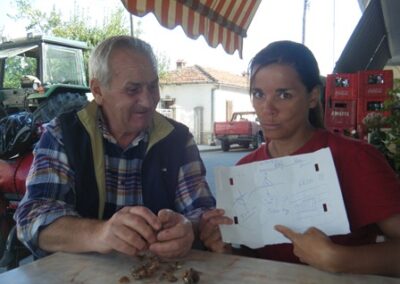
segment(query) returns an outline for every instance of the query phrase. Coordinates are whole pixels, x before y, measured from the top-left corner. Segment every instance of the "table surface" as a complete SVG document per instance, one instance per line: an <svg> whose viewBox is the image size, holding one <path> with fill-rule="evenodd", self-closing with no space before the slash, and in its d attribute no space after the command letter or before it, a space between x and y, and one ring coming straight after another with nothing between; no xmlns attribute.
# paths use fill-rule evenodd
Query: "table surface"
<svg viewBox="0 0 400 284"><path fill-rule="evenodd" d="M199 283L316 283L320 284L339 283L400 283L400 278L383 277L372 275L338 274L323 272L308 266L229 255L218 254L204 251L192 250L186 257L179 260L181 267L173 273L178 279L177 283L184 283L181 276L191 267L199 272L200 279ZM135 280L131 274L132 270L144 264L148 259L142 260L137 257L130 257L119 254L102 255L98 254L73 254L60 252L0 274L0 283L16 283L21 284L44 283L78 283L85 284L94 283L98 284L107 283L171 283L166 280L160 280L160 276L168 265L175 262L165 263L161 262L160 266L153 277L140 280Z"/></svg>

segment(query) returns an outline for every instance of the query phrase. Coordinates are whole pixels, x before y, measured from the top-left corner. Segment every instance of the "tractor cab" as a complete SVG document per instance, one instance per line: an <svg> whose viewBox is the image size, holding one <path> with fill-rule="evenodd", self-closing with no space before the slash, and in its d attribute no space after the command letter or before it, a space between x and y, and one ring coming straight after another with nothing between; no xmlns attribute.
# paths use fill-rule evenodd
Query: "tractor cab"
<svg viewBox="0 0 400 284"><path fill-rule="evenodd" d="M69 109L85 103L89 89L87 85L83 55L83 51L87 49L87 45L83 42L47 36L30 36L26 37L0 43L0 117L22 111L33 112L36 120L43 122L48 121L56 115Z"/></svg>
<svg viewBox="0 0 400 284"><path fill-rule="evenodd" d="M25 192L25 182L32 160L32 148L40 136L41 125L49 121L64 112L80 109L87 104L89 92L86 81L83 52L87 47L85 43L71 40L41 36L34 36L0 43L0 266L9 269L18 266L19 260L30 254L25 247L17 240L13 218L13 215L18 204Z"/></svg>

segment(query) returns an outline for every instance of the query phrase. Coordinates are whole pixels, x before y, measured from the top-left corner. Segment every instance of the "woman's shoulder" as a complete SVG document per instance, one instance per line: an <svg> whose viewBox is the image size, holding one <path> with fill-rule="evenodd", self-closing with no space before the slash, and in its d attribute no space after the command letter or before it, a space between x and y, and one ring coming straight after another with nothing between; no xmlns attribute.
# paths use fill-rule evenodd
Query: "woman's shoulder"
<svg viewBox="0 0 400 284"><path fill-rule="evenodd" d="M326 143L326 147L330 148L335 161L342 161L342 164L356 164L359 166L363 165L368 166L372 164L382 165L387 163L385 156L375 147L366 141L330 132L325 130L320 134L325 136Z"/></svg>
<svg viewBox="0 0 400 284"><path fill-rule="evenodd" d="M347 136L338 133L334 133L327 130L318 130L317 133L317 137L316 137L320 142L324 141L328 147L333 148L337 148L341 150L342 151L347 151L351 150L352 151L358 149L372 149L376 150L373 146L367 143L366 141Z"/></svg>
<svg viewBox="0 0 400 284"><path fill-rule="evenodd" d="M236 164L237 165L245 164L257 161L265 160L269 158L268 157L266 149L266 145L267 144L263 143L256 149L250 153L240 159Z"/></svg>

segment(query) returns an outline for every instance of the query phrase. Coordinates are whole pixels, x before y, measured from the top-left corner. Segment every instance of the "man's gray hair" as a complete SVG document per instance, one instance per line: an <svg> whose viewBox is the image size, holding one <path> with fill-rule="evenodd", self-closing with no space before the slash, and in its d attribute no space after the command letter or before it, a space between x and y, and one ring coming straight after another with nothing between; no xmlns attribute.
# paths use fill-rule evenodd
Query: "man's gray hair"
<svg viewBox="0 0 400 284"><path fill-rule="evenodd" d="M135 52L139 52L143 54L148 57L155 70L157 71L157 61L152 49L149 44L140 39L129 36L121 35L119 36L113 36L108 38L96 46L96 47L92 52L89 61L89 80L95 78L99 80L102 85L107 86L110 84L112 75L109 64L109 59L114 50L119 49L127 49L131 50Z"/></svg>

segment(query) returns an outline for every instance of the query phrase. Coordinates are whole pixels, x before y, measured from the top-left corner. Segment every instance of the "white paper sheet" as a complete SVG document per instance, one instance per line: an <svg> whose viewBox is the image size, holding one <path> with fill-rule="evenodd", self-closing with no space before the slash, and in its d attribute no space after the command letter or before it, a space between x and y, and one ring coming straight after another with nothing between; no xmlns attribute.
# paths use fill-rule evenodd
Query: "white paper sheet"
<svg viewBox="0 0 400 284"><path fill-rule="evenodd" d="M313 153L285 157L232 167L219 167L215 169L217 207L225 209L227 215L236 221L234 225L221 225L220 228L224 242L236 244L243 244L255 249L270 244L286 243L290 241L272 227L277 224L284 225L298 232L303 232L311 226L316 227L328 235L349 234L349 225L337 176L330 149L325 148Z"/></svg>

